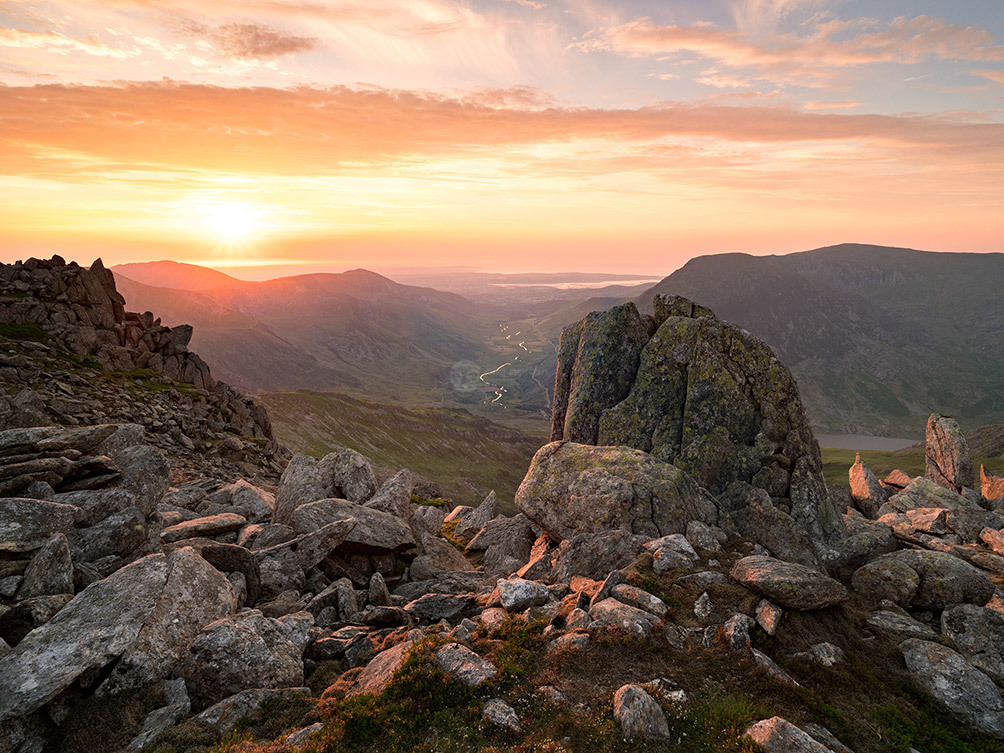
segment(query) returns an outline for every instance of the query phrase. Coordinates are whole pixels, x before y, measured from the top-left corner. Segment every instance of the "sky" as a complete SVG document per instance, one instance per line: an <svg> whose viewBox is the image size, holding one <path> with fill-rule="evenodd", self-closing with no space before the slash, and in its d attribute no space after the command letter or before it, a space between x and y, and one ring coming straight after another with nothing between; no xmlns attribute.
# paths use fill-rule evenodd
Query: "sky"
<svg viewBox="0 0 1004 753"><path fill-rule="evenodd" d="M1004 14L999 1L859 0L75 0L71 2L2 0L0 4L0 262L55 253L86 263L100 255L107 264L170 258L252 275L267 271L457 265L500 271L594 271L666 275L694 255L719 252L786 253L849 241L945 251L1004 252Z"/></svg>

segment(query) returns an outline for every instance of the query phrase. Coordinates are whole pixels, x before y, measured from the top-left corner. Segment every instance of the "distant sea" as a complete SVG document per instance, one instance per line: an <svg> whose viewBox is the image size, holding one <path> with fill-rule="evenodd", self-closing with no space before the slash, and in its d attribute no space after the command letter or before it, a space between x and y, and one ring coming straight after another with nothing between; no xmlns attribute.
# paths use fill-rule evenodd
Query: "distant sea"
<svg viewBox="0 0 1004 753"><path fill-rule="evenodd" d="M839 449L861 451L891 451L903 449L917 444L924 440L914 439L880 437L857 435L840 435L814 434L821 447L832 449Z"/></svg>

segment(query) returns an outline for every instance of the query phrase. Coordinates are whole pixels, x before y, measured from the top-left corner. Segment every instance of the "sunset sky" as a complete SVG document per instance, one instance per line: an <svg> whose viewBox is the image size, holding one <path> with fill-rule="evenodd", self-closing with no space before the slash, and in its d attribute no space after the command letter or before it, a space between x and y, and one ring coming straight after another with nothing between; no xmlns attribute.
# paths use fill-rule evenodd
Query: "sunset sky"
<svg viewBox="0 0 1004 753"><path fill-rule="evenodd" d="M713 0L126 0L47 2L4 0L0 4L0 262L56 252L85 263L100 255L107 264L168 258L217 266L240 275L242 266L297 270L464 264L499 271L564 270L667 274L693 255L725 251L781 253L849 241L957 251L1004 251L1004 16L1001 1Z"/></svg>

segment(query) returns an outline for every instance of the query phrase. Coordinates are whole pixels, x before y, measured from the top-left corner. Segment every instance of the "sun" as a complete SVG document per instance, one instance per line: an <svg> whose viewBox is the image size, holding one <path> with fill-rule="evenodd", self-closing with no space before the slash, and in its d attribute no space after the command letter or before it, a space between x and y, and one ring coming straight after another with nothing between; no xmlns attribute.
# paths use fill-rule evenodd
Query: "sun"
<svg viewBox="0 0 1004 753"><path fill-rule="evenodd" d="M237 241L245 239L250 233L259 228L258 213L255 208L245 204L228 202L205 205L202 209L206 224L218 234L228 241Z"/></svg>

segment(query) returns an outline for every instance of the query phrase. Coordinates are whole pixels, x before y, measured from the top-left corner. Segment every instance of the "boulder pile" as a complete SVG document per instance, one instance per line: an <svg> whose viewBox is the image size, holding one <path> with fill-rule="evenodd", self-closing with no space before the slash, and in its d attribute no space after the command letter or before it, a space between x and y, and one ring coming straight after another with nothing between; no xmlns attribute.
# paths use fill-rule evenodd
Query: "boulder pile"
<svg viewBox="0 0 1004 753"><path fill-rule="evenodd" d="M180 483L139 426L41 427L0 431L0 559L0 737L11 750L50 750L72 710L89 699L160 687L166 704L150 712L129 748L136 751L173 726L191 719L224 735L267 700L311 692L307 685L320 667L331 668L325 698L381 693L418 649L428 650L436 671L463 687L491 693L505 670L483 648L498 643L515 622L541 626L546 656L568 659L597 645L654 648L694 657L710 651L792 688L799 684L777 659L841 669L851 652L878 638L899 645L904 669L945 711L983 733L1004 739L1004 596L996 586L1004 572L1004 512L950 471L967 465L946 418L933 416L927 456L937 460L932 479L896 473L881 481L859 460L849 472L852 494L838 509L819 473L819 454L787 371L754 339L683 299L660 300L651 323L628 308L586 319L563 344L557 382L568 384L554 421L569 433L539 450L515 499L519 513L501 516L494 492L477 505L440 508L418 496L409 470L382 479L367 458L346 447L319 459L299 454L286 464L274 492L253 483L205 477ZM633 679L612 692L612 716L627 739L670 740L665 704L685 702L689 691L653 674L647 661L629 662ZM765 751L847 751L827 729L774 716L739 729ZM764 642L788 627L829 621L855 624L854 644L839 631L782 658ZM516 736L528 723L525 708L493 695L477 706L483 722ZM571 706L561 689L543 685L538 696L557 706ZM315 724L289 734L283 746L302 745L321 728ZM626 434L624 401L630 399L639 424ZM613 435L645 446L596 444ZM621 368L637 350L635 372Z"/></svg>

